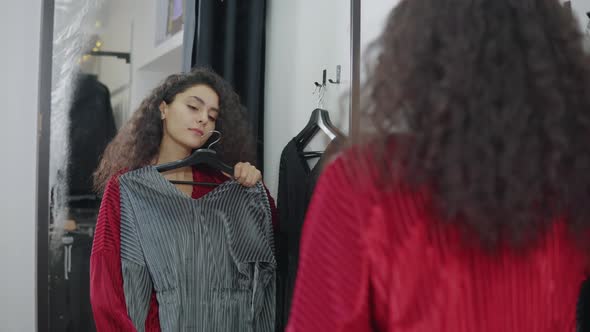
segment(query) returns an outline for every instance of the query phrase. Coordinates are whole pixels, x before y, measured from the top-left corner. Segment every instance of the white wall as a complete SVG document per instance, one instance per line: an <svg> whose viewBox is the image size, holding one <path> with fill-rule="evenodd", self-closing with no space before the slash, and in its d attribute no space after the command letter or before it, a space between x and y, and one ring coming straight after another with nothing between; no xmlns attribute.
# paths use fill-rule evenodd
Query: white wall
<svg viewBox="0 0 590 332"><path fill-rule="evenodd" d="M327 83L327 87L323 108L329 111L332 122L346 133L348 129L348 99L341 105L342 96L350 87L350 5L348 1L336 0L299 0L297 1L272 1L268 3L267 16L265 99L265 134L264 179L273 196L276 197L280 156L285 145L304 128L313 110L318 107L318 96L313 94L315 81L322 82L322 69L327 69L329 78L335 78L337 64L342 66L341 85ZM319 134L310 147L322 149L327 143L327 137Z"/></svg>
<svg viewBox="0 0 590 332"><path fill-rule="evenodd" d="M180 72L182 68L182 52L183 30L160 44L156 44L157 14L167 15L159 7L159 0L130 0L136 3L133 6L133 24L131 56L132 70L131 105L131 111L134 111L154 87L169 75Z"/></svg>
<svg viewBox="0 0 590 332"><path fill-rule="evenodd" d="M322 69L328 69L328 78L335 76L335 65L342 65L342 85L333 85L328 83L324 106L329 112L334 124L347 133L349 119L348 98L342 96L348 93L350 86L350 1L334 0L315 1L309 0L299 1L273 1L268 4L267 23L265 113L265 134L264 179L273 196L277 193L280 156L283 148L306 124L312 111L317 105L317 96L313 94L315 81L321 81ZM364 60L366 46L381 33L386 17L399 0L362 0L361 8L361 65ZM321 135L310 144L312 149L321 148L326 145L326 137Z"/></svg>
<svg viewBox="0 0 590 332"><path fill-rule="evenodd" d="M122 125L131 115L150 91L167 76L181 71L183 31L179 32L170 38L157 43L156 39L158 24L158 18L163 15L160 19L162 25L166 23L167 8L166 0L103 0L101 8L96 14L102 26L94 27L94 21L88 22L92 33L97 34L103 43L100 50L105 51L129 52L131 56L131 61L128 65L124 60L113 57L100 57L92 58L92 72L98 74L99 78L111 91L111 100L115 113L115 117L118 126Z"/></svg>
<svg viewBox="0 0 590 332"><path fill-rule="evenodd" d="M585 31L584 47L589 54L590 52L590 27L589 22L590 20L586 14L588 12L590 12L590 0L572 0L572 7L581 25L582 30Z"/></svg>
<svg viewBox="0 0 590 332"><path fill-rule="evenodd" d="M135 8L135 0L109 0L105 2L103 12L99 18L102 24L102 28L98 32L100 39L102 42L101 51L131 52L132 38L132 26ZM99 80L107 86L111 93L111 101L114 111L118 128L129 115L129 98L131 81L131 64L126 62L122 59L114 57L99 57Z"/></svg>
<svg viewBox="0 0 590 332"><path fill-rule="evenodd" d="M135 0L107 0L103 6L105 6L103 14L99 18L102 24L102 29L98 30L99 37L103 43L101 47L102 51L131 52L131 46L132 20L134 16L135 4ZM102 82L111 88L115 88L128 83L130 70L130 65L125 63L123 59L112 57L100 57L100 70L99 75Z"/></svg>
<svg viewBox="0 0 590 332"><path fill-rule="evenodd" d="M0 38L3 42L3 50L0 56L0 79L2 107L2 121L0 121L0 149L3 161L0 165L0 182L2 186L0 193L0 219L2 223L2 230L0 234L0 263L2 267L0 275L0 330L4 332L35 331L36 327L36 222L37 144L36 140L37 124L40 38L42 0L21 0L13 3L0 14Z"/></svg>
<svg viewBox="0 0 590 332"><path fill-rule="evenodd" d="M583 29L586 29L589 20L586 14L588 12L590 12L590 0L572 0L572 7L578 18L578 19L582 25Z"/></svg>

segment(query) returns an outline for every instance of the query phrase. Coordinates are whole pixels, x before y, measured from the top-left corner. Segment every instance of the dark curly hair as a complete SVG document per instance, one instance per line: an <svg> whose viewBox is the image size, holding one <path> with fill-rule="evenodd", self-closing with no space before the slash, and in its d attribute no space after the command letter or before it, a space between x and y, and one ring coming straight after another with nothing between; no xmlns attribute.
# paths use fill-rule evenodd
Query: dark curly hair
<svg viewBox="0 0 590 332"><path fill-rule="evenodd" d="M123 170L133 170L150 164L158 154L160 145L163 135L163 126L159 107L162 101L169 104L173 102L177 94L181 93L194 86L203 84L208 86L218 94L220 105L219 117L216 122L216 129L223 134L220 142L214 147L223 161L231 165L241 161L248 162L255 164L256 157L254 141L238 96L227 82L212 70L205 68L196 68L187 73L175 74L168 77L146 97L130 119L121 129L117 135L107 147L99 165L94 175L94 187L97 192L102 192L109 179L114 175ZM205 145L206 147L213 140L218 139L214 134Z"/></svg>
<svg viewBox="0 0 590 332"><path fill-rule="evenodd" d="M464 230L480 235L478 243L493 247L501 241L517 246L528 245L557 218L565 217L572 230L587 235L590 225L590 63L582 48L582 33L572 14L554 0L403 0L391 13L382 34L370 47L378 54L369 70L364 90L368 103L362 110L372 132L360 136L377 148L371 154L380 168L380 182L391 189L391 181L402 180L414 190L429 188L435 209L449 222L459 223Z"/></svg>

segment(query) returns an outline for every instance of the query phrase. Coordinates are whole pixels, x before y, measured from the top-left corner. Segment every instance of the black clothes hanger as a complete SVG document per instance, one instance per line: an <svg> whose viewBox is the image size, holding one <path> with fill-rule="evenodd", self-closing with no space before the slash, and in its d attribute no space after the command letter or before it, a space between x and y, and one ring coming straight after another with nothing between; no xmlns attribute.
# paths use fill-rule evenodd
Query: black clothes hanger
<svg viewBox="0 0 590 332"><path fill-rule="evenodd" d="M196 149L190 156L184 159L162 164L155 166L156 170L160 172L164 172L188 166L203 165L203 164L227 174L232 175L234 171L232 167L220 160L216 152L210 148L220 140L213 143L207 148ZM176 184L198 185L209 186L216 186L219 184L211 183L205 183L189 181L184 181L172 180L169 182Z"/></svg>
<svg viewBox="0 0 590 332"><path fill-rule="evenodd" d="M310 159L319 158L323 156L323 152L321 151L305 151L300 153L300 155L306 159Z"/></svg>
<svg viewBox="0 0 590 332"><path fill-rule="evenodd" d="M164 172L188 166L203 165L203 164L228 174L233 174L233 168L220 160L214 150L206 148L196 150L188 157L184 159L168 163L158 165L155 167L157 171ZM216 186L219 184L211 183L205 183L189 181L182 181L172 180L169 182L176 184L198 185L209 186Z"/></svg>
<svg viewBox="0 0 590 332"><path fill-rule="evenodd" d="M299 149L305 158L316 158L321 156L322 152L317 151L303 152L303 150L309 143L314 136L321 130L329 136L332 141L335 138L343 135L338 128L333 125L331 121L327 110L316 108L312 113L308 122L304 128L295 138L298 149Z"/></svg>

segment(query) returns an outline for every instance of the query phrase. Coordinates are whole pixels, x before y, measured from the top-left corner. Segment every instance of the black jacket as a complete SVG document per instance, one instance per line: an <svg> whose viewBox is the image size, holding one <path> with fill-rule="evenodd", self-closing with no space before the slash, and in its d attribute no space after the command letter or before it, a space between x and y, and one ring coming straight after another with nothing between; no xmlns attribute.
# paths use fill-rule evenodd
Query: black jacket
<svg viewBox="0 0 590 332"><path fill-rule="evenodd" d="M70 112L70 126L69 134L70 150L68 176L69 192L71 196L92 194L92 175L98 166L99 160L109 142L117 132L110 100L110 93L107 87L99 81L95 75L80 74L78 78Z"/></svg>

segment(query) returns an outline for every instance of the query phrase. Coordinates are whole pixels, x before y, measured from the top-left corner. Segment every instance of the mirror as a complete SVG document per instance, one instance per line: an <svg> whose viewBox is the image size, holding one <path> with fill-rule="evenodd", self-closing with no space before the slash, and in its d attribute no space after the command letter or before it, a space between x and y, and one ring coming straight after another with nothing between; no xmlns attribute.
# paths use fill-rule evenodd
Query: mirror
<svg viewBox="0 0 590 332"><path fill-rule="evenodd" d="M329 155L343 145L352 128L355 105L358 100L358 84L360 1L250 1L116 0L77 1L55 0L52 7L53 40L49 162L49 187L39 189L39 195L46 196L50 204L47 220L39 219L39 227L48 238L48 271L39 268L40 286L46 278L47 303L39 302L39 331L95 331L99 325L105 329L105 312L96 316L97 295L90 301L92 244L103 231L96 229L101 203L109 193L93 189L93 176L107 147L141 106L142 101L171 74L190 71L194 67L211 69L224 79L240 97L239 117L247 123L254 141L252 163L262 172L268 200L259 198L255 201L269 214L265 220L272 236L258 241L268 241L272 258L252 268L261 270L255 275L270 273L272 281L266 281L268 297L265 304L272 313L263 323L281 331L286 325L297 267L299 238L308 202L321 169L329 162ZM193 189L185 184L169 184L175 177L163 172L157 194L188 194L192 204L205 204L216 187L197 186ZM166 296L156 276L146 272L154 295L150 310ZM218 107L225 101L205 98L193 85L181 91L195 92L201 105ZM197 165L192 172L195 179L204 176L216 186L227 179L207 173ZM219 129L221 143L212 147L225 162L223 143L235 131ZM230 312L226 318L210 324L213 329L225 329L220 324L230 323L237 327L248 323L232 321L235 317ZM128 285L138 280L123 272L124 287L120 290L129 298ZM239 297L241 293L230 287L226 295L213 291L214 296ZM237 198L223 208L227 214L241 204ZM123 252L115 261L129 272ZM124 306L129 315L127 323L138 325L133 312ZM232 284L231 274L237 264L222 274ZM125 198L121 197L117 209L126 209ZM159 321L172 324L169 317L159 317ZM163 311L154 310L149 314L162 315ZM216 129L224 128L222 117ZM215 89L213 97L223 96ZM175 103L171 100L164 104L170 107ZM186 212L178 205L174 211ZM190 278L199 278L191 272Z"/></svg>
<svg viewBox="0 0 590 332"><path fill-rule="evenodd" d="M130 94L132 66L130 54L132 46L133 32L131 18L133 1L55 1L54 8L51 119L49 182L50 201L48 278L48 323L39 329L54 331L94 331L95 327L90 304L89 284L90 256L100 200L92 187L92 175L106 146L130 115Z"/></svg>

